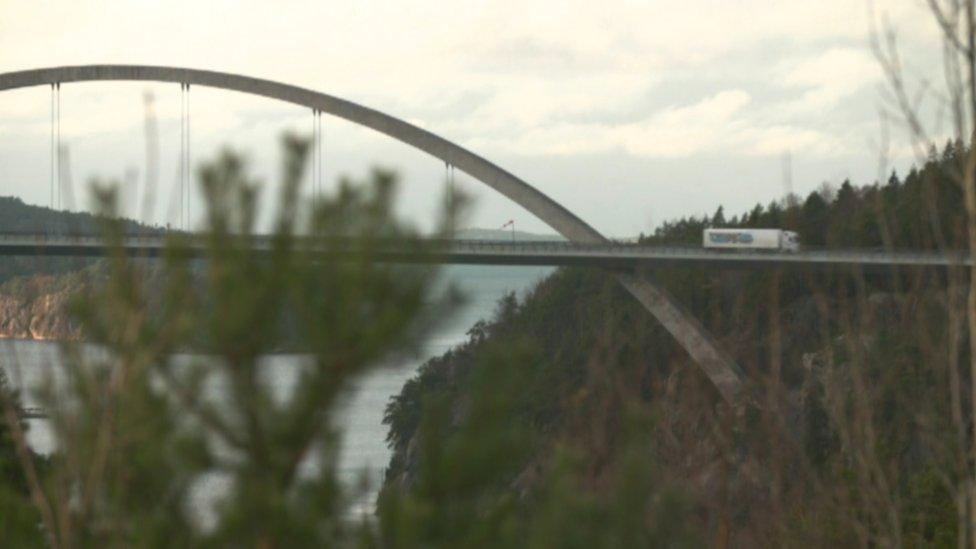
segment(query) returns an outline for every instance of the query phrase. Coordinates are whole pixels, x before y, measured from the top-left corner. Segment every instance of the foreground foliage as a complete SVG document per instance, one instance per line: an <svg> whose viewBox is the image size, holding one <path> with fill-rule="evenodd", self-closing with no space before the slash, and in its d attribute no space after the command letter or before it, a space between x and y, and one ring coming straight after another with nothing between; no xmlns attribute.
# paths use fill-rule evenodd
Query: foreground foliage
<svg viewBox="0 0 976 549"><path fill-rule="evenodd" d="M284 547L351 544L370 533L347 511L356 494L339 485L334 467L340 436L329 421L347 381L399 353L410 352L450 302L431 294L432 273L424 267L400 268L372 261L371 244L381 239L424 250L413 230L391 216L396 177L380 170L363 183L344 182L335 196L309 204L299 191L307 143L287 137L282 190L270 248L262 253L254 250L257 183L249 178L240 157L226 152L199 172L209 208L204 261L194 261L186 236L174 235L161 268L117 254L106 260L104 280L77 302L74 311L88 344L63 345L63 381L45 386L40 397L59 447L46 471L36 477L22 473L37 464L29 457L16 458L12 449L23 449L23 423L5 423L0 436L16 435L1 447L0 470L17 481L3 486L22 495L0 498L0 504L19 511L4 514L5 526L21 514L29 517L19 534L59 547L196 545ZM357 243L356 251L340 261L322 259L323 248L308 249L309 238L342 236ZM269 357L283 350L299 353L280 371ZM107 221L104 229L110 245L125 232L123 224ZM112 211L113 194L101 195L106 211ZM4 409L16 414L17 402L7 397ZM229 487L222 497L211 488L222 484ZM215 515L207 518L209 504L215 503Z"/></svg>

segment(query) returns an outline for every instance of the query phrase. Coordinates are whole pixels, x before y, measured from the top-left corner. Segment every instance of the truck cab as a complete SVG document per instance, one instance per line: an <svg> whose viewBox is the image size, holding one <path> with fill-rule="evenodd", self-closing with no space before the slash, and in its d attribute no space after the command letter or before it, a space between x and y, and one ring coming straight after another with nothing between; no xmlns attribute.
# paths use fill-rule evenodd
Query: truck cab
<svg viewBox="0 0 976 549"><path fill-rule="evenodd" d="M780 249L789 252L798 252L800 249L800 241L798 233L791 231L782 231L782 237Z"/></svg>

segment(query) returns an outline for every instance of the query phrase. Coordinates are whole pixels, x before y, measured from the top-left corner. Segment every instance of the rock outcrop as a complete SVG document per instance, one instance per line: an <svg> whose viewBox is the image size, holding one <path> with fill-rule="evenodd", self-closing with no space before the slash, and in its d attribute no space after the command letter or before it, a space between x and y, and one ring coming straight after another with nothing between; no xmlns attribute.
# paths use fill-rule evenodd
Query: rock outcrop
<svg viewBox="0 0 976 549"><path fill-rule="evenodd" d="M0 286L0 338L43 340L55 340L78 339L80 335L79 326L70 319L69 304L74 296L84 289L85 285L79 273L57 276L41 275L13 280Z"/></svg>

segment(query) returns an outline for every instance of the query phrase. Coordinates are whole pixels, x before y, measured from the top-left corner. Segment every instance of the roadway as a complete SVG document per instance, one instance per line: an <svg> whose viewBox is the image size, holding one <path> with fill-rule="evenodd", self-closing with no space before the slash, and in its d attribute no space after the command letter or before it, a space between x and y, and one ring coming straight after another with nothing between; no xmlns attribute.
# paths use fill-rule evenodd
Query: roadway
<svg viewBox="0 0 976 549"><path fill-rule="evenodd" d="M807 249L792 253L771 251L711 250L695 247L672 247L617 243L584 244L556 241L426 240L415 247L400 242L378 242L369 250L375 260L388 262L498 265L577 266L612 268L656 268L702 266L721 268L822 268L852 266L863 268L972 266L974 262L969 253L956 251L852 250ZM32 234L0 234L0 255L19 256L67 256L90 257L104 256L111 249L102 237ZM299 240L297 246L308 253L326 256L348 256L364 252L357 241L337 239ZM155 236L125 236L119 244L123 252L133 257L157 257L165 250L167 237ZM270 237L253 237L240 242L257 252L268 252L272 245ZM203 239L190 239L187 247L191 254L203 255L207 248Z"/></svg>

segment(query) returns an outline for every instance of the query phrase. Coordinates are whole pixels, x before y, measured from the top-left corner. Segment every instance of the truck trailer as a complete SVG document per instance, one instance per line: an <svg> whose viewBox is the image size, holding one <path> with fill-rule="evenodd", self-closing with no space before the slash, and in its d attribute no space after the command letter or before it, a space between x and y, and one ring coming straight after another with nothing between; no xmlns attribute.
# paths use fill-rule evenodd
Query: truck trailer
<svg viewBox="0 0 976 549"><path fill-rule="evenodd" d="M770 250L774 251L795 252L799 250L799 237L796 232L777 229L705 229L703 233L703 248L717 249Z"/></svg>

